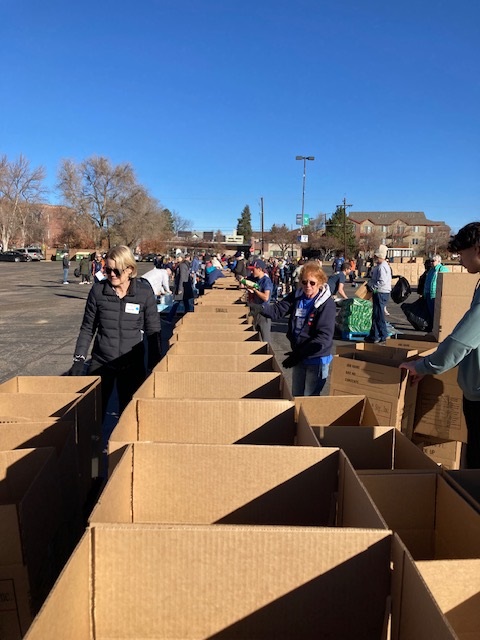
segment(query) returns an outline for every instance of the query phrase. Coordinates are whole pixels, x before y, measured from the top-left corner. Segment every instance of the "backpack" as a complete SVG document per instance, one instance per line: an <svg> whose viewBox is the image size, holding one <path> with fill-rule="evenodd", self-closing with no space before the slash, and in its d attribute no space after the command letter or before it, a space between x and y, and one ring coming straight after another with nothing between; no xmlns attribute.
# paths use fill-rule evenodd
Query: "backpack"
<svg viewBox="0 0 480 640"><path fill-rule="evenodd" d="M400 276L398 279L391 292L391 297L393 301L397 304L401 304L408 298L411 293L411 289L410 285L408 281L405 277Z"/></svg>

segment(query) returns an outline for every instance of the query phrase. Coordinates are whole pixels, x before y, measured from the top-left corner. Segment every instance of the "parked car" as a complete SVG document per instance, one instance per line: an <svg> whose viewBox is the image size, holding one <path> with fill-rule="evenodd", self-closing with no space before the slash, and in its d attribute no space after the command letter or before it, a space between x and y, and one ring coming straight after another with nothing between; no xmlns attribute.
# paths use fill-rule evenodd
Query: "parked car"
<svg viewBox="0 0 480 640"><path fill-rule="evenodd" d="M142 255L139 253L135 252L133 253L135 261L138 262L142 261Z"/></svg>
<svg viewBox="0 0 480 640"><path fill-rule="evenodd" d="M0 261L17 262L30 262L31 258L25 253L20 252L15 250L8 250L10 251L0 252Z"/></svg>
<svg viewBox="0 0 480 640"><path fill-rule="evenodd" d="M37 246L31 246L27 247L27 251L32 254L32 258L33 257L33 255L37 255L39 260L45 260L45 256L41 248ZM33 259L37 259L35 258L33 258Z"/></svg>
<svg viewBox="0 0 480 640"><path fill-rule="evenodd" d="M157 255L156 253L149 253L145 255L144 255L142 259L144 260L142 261L153 262Z"/></svg>
<svg viewBox="0 0 480 640"><path fill-rule="evenodd" d="M24 248L18 248L14 250L25 255L29 257L29 260L34 261L39 261L43 259L43 255L40 250L40 253L38 253L38 249Z"/></svg>

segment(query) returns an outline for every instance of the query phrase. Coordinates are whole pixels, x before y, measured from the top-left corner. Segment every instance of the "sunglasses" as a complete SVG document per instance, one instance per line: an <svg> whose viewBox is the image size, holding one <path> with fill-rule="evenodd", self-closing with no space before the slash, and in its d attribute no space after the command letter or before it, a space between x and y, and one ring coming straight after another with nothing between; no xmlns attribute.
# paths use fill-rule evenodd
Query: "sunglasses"
<svg viewBox="0 0 480 640"><path fill-rule="evenodd" d="M116 268L114 268L106 267L105 270L106 274L109 275L115 275L117 278L121 276L124 270L120 270Z"/></svg>
<svg viewBox="0 0 480 640"><path fill-rule="evenodd" d="M318 284L316 281L301 280L302 284L302 285L306 286L306 285L310 284L310 286L314 286Z"/></svg>

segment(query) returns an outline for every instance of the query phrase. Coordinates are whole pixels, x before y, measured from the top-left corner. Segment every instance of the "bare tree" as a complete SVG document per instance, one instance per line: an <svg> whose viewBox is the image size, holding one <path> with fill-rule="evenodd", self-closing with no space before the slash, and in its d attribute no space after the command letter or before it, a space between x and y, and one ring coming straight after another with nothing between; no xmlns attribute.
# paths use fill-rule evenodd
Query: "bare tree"
<svg viewBox="0 0 480 640"><path fill-rule="evenodd" d="M425 238L425 255L429 256L438 253L445 255L448 254L447 246L451 233L451 227L445 224L439 224L431 227L432 231L427 231Z"/></svg>
<svg viewBox="0 0 480 640"><path fill-rule="evenodd" d="M126 215L134 209L134 200L142 189L137 182L134 171L130 164L126 163L114 166L108 158L93 156L78 164L70 160L64 160L60 168L58 179L58 187L66 204L70 206L80 214L87 214L95 224L98 230L96 241L99 246L105 238L110 248L112 237L112 228Z"/></svg>
<svg viewBox="0 0 480 640"><path fill-rule="evenodd" d="M165 226L165 219L163 213L163 208L155 199L150 196L145 189L141 188L131 200L129 203L119 214L116 221L112 227L112 236L117 241L127 245L133 249L138 245L142 238L150 237L151 238L161 233Z"/></svg>
<svg viewBox="0 0 480 640"><path fill-rule="evenodd" d="M280 225L273 224L270 231L265 234L267 240L271 243L278 245L281 252L284 256L290 247L291 249L296 241L297 232L289 229L286 224Z"/></svg>
<svg viewBox="0 0 480 640"><path fill-rule="evenodd" d="M44 199L46 192L43 183L46 174L44 167L30 168L30 162L21 154L18 159L9 162L7 156L1 156L0 161L0 230L1 240L4 250L8 248L9 243L16 233L19 234L23 245L29 232L29 226L35 220L33 207Z"/></svg>
<svg viewBox="0 0 480 640"><path fill-rule="evenodd" d="M177 237L180 231L185 231L192 228L192 221L184 218L177 212L173 210L173 211L169 212L171 220L172 228L174 237Z"/></svg>

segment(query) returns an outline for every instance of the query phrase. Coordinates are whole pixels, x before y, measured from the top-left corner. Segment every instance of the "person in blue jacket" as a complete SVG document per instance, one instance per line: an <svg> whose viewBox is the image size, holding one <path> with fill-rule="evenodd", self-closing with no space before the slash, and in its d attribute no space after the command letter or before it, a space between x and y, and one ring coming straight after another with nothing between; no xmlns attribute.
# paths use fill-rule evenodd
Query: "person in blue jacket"
<svg viewBox="0 0 480 640"><path fill-rule="evenodd" d="M429 327L428 329L430 332L433 326L435 305L437 280L438 273L447 272L449 271L442 263L442 259L439 254L435 254L431 260L431 266L426 275L424 284L423 293L424 300L425 300L429 316Z"/></svg>
<svg viewBox="0 0 480 640"><path fill-rule="evenodd" d="M458 383L463 393L463 411L467 427L466 463L468 468L480 468L480 304L480 279L476 287L470 307L451 333L431 355L409 362L402 363L400 367L409 371L412 376L412 382L417 383L425 374L439 374L458 366ZM450 241L448 248L450 252L460 254L462 264L470 274L480 273L480 222L472 222L463 227Z"/></svg>
<svg viewBox="0 0 480 640"><path fill-rule="evenodd" d="M282 300L261 310L261 314L274 320L289 315L287 334L292 350L282 364L286 368L292 368L292 395L297 396L315 396L320 394L326 382L332 357L332 348L335 325L336 307L329 288L326 274L316 262L311 261L304 264L301 272L299 288L291 292Z"/></svg>

